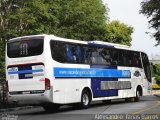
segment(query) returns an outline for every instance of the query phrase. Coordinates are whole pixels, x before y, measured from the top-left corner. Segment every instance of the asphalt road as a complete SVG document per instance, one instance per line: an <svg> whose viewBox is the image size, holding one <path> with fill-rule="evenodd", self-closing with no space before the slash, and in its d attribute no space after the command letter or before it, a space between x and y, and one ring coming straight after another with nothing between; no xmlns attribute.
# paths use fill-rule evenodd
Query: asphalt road
<svg viewBox="0 0 160 120"><path fill-rule="evenodd" d="M91 103L91 105L89 109L76 109L70 106L65 106L61 107L59 111L52 113L48 113L40 107L37 107L29 109L23 110L19 110L7 112L0 113L1 115L0 119L5 120L113 120L111 119L120 120L125 120L123 119L132 120L142 120L140 119L147 120L160 120L160 96L145 96L144 98L143 96L139 102L126 102L123 100L115 100L110 103L111 104L106 104L100 101ZM11 118L9 119L4 119L6 118ZM10 119L13 118L15 119Z"/></svg>

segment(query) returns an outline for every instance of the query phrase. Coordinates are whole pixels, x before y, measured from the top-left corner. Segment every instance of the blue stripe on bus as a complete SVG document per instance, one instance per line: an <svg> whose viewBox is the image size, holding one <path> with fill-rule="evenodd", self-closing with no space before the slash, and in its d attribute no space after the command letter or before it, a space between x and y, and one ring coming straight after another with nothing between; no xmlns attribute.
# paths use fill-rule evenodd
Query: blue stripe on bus
<svg viewBox="0 0 160 120"><path fill-rule="evenodd" d="M29 73L42 72L43 72L43 69L39 69L35 70L23 70L11 72L8 72L8 74L16 74Z"/></svg>
<svg viewBox="0 0 160 120"><path fill-rule="evenodd" d="M110 78L129 78L131 77L131 73L130 70L122 70L112 69L108 69L92 68L67 68L55 67L54 70L54 76L57 77L74 77L89 78L94 78L98 77L103 78L103 77Z"/></svg>

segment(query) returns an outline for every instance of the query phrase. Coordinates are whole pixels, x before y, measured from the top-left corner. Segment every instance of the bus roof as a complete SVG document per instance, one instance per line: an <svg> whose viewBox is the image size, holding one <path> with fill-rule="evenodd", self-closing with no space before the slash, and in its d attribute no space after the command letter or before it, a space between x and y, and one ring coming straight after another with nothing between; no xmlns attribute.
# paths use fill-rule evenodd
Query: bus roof
<svg viewBox="0 0 160 120"><path fill-rule="evenodd" d="M35 38L35 37L39 38L43 38L45 35L46 34L42 34L38 35L31 35L18 37L13 38L8 40L8 41L12 41L22 39L33 38L31 37Z"/></svg>
<svg viewBox="0 0 160 120"><path fill-rule="evenodd" d="M26 36L18 37L8 40L9 41L11 41L18 40L23 39L21 40L29 38L32 39L30 38L35 38L35 37L40 39L41 38L47 37L47 38L59 41L70 42L76 43L79 44L86 44L94 46L100 46L112 48L116 48L128 50L135 51L139 51L140 53L140 50L131 49L131 48L130 46L118 44L106 42L100 41L95 41L97 40L93 41L87 41L89 42L85 41L77 40L73 39L69 39L55 36L54 35L44 34L40 34L38 35L30 35ZM142 50L141 52L143 52Z"/></svg>
<svg viewBox="0 0 160 120"><path fill-rule="evenodd" d="M70 42L82 44L87 44L87 42L85 41L76 40L70 39L59 37L52 35L44 34L40 34L38 35L31 35L18 37L7 40L9 41L13 41L22 39L23 40L24 39L25 41L25 39L38 38L38 39L43 38L47 38L59 41L62 41L67 42L65 41Z"/></svg>
<svg viewBox="0 0 160 120"><path fill-rule="evenodd" d="M96 46L101 45L108 47L121 48L125 48L130 49L130 47L126 45L124 45L112 43L100 41L90 41L88 42L89 44L98 45Z"/></svg>

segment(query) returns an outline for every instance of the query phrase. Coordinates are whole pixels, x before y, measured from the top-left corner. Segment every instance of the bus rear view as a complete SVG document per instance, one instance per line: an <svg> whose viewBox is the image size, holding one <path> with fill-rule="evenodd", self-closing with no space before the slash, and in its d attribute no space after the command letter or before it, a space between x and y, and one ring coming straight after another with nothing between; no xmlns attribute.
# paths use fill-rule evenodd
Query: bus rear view
<svg viewBox="0 0 160 120"><path fill-rule="evenodd" d="M8 100L10 103L13 102L20 104L39 104L42 102L50 101L48 96L49 92L47 91L50 87L50 83L49 79L45 78L45 72L44 74L45 69L44 60L44 37L42 36L34 36L30 37L29 36L25 37L21 37L9 40L6 47L6 77L8 85Z"/></svg>

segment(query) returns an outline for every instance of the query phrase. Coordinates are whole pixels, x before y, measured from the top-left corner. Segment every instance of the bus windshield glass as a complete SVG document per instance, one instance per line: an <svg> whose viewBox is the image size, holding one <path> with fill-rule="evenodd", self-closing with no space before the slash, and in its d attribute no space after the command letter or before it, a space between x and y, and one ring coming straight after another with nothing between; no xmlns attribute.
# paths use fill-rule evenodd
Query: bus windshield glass
<svg viewBox="0 0 160 120"><path fill-rule="evenodd" d="M43 46L44 42L43 39L31 39L27 40L21 40L10 42L7 44L7 53L8 57L12 58L25 57L34 56L42 54L43 50Z"/></svg>

